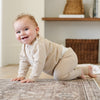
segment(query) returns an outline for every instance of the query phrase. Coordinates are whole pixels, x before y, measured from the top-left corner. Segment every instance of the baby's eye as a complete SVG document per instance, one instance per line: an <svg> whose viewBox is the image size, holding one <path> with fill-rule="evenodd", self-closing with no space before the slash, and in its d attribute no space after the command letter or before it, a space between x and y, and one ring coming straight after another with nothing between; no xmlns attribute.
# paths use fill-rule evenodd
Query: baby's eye
<svg viewBox="0 0 100 100"><path fill-rule="evenodd" d="M29 28L25 28L25 31L29 30L27 29Z"/></svg>
<svg viewBox="0 0 100 100"><path fill-rule="evenodd" d="M19 34L21 32L19 31L15 33Z"/></svg>

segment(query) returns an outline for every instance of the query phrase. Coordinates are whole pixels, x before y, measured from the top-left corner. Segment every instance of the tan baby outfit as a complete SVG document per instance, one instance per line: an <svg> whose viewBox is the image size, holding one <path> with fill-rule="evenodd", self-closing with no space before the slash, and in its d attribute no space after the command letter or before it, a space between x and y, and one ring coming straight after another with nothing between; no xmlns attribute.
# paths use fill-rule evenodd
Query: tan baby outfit
<svg viewBox="0 0 100 100"><path fill-rule="evenodd" d="M41 73L43 71L50 75L53 75L55 79L60 80L68 80L76 78L80 76L81 76L81 69L79 68L76 69L77 64L78 62L77 57L74 51L70 48L66 48L63 46L52 42L40 36L38 36L34 42L30 45L26 44L23 44L22 49L20 55L20 61L19 66L18 77L25 77L28 71L30 65L31 67L32 65L32 70L30 74L29 79L31 79L35 81L37 80Z"/></svg>

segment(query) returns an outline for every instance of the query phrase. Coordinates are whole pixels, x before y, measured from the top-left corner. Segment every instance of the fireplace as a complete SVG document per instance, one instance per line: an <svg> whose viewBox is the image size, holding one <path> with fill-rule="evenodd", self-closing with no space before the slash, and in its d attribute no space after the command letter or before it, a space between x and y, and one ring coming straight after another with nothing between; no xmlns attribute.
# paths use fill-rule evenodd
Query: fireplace
<svg viewBox="0 0 100 100"><path fill-rule="evenodd" d="M76 53L78 57L78 63L80 64L84 63L88 63L97 64L98 62L98 55L99 43L99 39L66 39L66 47L72 47L72 48Z"/></svg>

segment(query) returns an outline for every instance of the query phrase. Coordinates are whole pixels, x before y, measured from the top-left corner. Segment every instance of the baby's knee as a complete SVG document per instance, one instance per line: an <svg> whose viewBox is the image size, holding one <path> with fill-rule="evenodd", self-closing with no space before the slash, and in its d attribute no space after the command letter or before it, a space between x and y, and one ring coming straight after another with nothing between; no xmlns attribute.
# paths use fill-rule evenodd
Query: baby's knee
<svg viewBox="0 0 100 100"><path fill-rule="evenodd" d="M70 80L69 74L70 75L69 73L65 73L57 72L55 71L53 75L55 80L61 81Z"/></svg>
<svg viewBox="0 0 100 100"><path fill-rule="evenodd" d="M54 75L54 79L59 81L63 80L63 78L61 74L54 72L53 77Z"/></svg>

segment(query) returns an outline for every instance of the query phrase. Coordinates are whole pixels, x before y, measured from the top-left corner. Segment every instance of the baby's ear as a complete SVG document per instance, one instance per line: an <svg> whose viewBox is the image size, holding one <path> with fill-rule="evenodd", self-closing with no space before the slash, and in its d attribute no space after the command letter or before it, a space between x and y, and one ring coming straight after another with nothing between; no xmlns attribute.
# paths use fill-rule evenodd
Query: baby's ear
<svg viewBox="0 0 100 100"><path fill-rule="evenodd" d="M37 31L39 31L39 27L37 25L36 30Z"/></svg>

